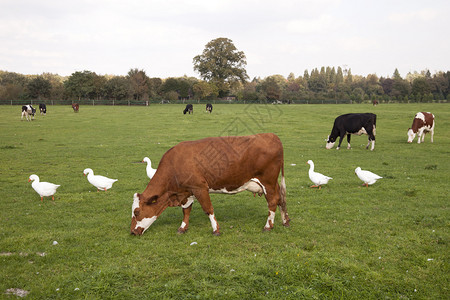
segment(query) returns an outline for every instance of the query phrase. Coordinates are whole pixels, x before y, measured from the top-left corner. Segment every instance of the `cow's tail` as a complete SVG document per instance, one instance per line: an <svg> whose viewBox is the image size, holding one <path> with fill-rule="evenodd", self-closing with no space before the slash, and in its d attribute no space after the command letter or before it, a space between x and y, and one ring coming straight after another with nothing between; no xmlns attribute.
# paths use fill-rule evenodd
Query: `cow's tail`
<svg viewBox="0 0 450 300"><path fill-rule="evenodd" d="M280 196L279 207L280 207L283 224L285 226L289 226L289 222L290 220L287 212L286 201L286 186L284 172L284 157L282 160L281 169L281 173L280 192Z"/></svg>

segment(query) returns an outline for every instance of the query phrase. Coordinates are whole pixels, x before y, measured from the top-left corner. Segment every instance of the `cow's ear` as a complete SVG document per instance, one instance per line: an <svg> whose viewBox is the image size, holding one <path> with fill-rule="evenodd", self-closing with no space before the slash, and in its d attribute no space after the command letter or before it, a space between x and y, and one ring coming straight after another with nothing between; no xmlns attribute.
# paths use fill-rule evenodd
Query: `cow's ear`
<svg viewBox="0 0 450 300"><path fill-rule="evenodd" d="M159 196L155 195L151 197L146 201L147 206L148 205L149 205L153 204L157 202L158 197Z"/></svg>

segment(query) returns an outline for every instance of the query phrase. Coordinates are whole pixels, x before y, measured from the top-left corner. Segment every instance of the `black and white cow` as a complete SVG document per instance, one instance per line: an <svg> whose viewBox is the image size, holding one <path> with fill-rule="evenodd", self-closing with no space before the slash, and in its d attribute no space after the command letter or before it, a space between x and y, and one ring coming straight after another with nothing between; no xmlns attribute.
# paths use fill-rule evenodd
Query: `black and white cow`
<svg viewBox="0 0 450 300"><path fill-rule="evenodd" d="M371 147L371 151L375 150L374 149L376 130L376 115L371 113L352 113L339 116L336 118L331 132L327 139L326 149L331 149L334 145L338 136L340 138L338 146L336 149L339 149L343 140L344 136L347 135L348 146L347 149L351 148L350 144L351 134L360 135L365 134L369 136L368 139L369 143L367 144L366 149L368 149L370 143L372 143Z"/></svg>
<svg viewBox="0 0 450 300"><path fill-rule="evenodd" d="M190 115L192 113L193 115L193 105L191 104L187 104L185 110L184 108L183 114L186 114L188 111Z"/></svg>
<svg viewBox="0 0 450 300"><path fill-rule="evenodd" d="M46 115L46 104L39 104L40 114L42 114Z"/></svg>
<svg viewBox="0 0 450 300"><path fill-rule="evenodd" d="M27 121L35 119L34 118L34 116L36 112L36 109L31 106L33 105L25 105L21 107L23 108L22 109L21 119L22 121L24 116L25 116ZM31 116L33 117L30 117Z"/></svg>
<svg viewBox="0 0 450 300"><path fill-rule="evenodd" d="M212 104L208 103L207 105L206 103L206 112L212 113L213 108Z"/></svg>

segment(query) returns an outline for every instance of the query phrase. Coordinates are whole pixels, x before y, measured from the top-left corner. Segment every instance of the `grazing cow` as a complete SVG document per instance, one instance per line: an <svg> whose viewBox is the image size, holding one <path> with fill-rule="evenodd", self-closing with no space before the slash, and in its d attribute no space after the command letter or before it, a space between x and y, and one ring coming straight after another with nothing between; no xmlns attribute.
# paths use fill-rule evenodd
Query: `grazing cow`
<svg viewBox="0 0 450 300"><path fill-rule="evenodd" d="M34 120L35 112L36 114L36 109L31 106L33 105L25 105L23 107L22 105L21 121L25 115L27 121Z"/></svg>
<svg viewBox="0 0 450 300"><path fill-rule="evenodd" d="M339 143L336 149L340 149L341 144L343 139L346 134L347 136L348 145L347 149L351 148L350 144L351 134L360 135L365 134L369 136L369 142L366 147L367 150L371 142L371 151L375 150L374 149L376 130L376 115L371 113L352 113L350 114L346 114L336 117L331 133L328 137L326 147L326 149L331 149L334 145L336 141L337 137L340 137Z"/></svg>
<svg viewBox="0 0 450 300"><path fill-rule="evenodd" d="M74 103L73 102L72 107L74 111L75 112L79 112L79 104L78 103Z"/></svg>
<svg viewBox="0 0 450 300"><path fill-rule="evenodd" d="M435 119L433 114L429 112L418 112L415 116L412 125L409 129L407 133L408 137L408 143L412 143L417 133L418 139L418 143L424 142L425 135L427 132L431 132L431 143L433 143L433 139L435 123Z"/></svg>
<svg viewBox="0 0 450 300"><path fill-rule="evenodd" d="M185 110L184 108L183 114L186 114L188 111L190 115L192 113L193 115L193 105L191 104L187 104Z"/></svg>
<svg viewBox="0 0 450 300"><path fill-rule="evenodd" d="M378 100L373 100L373 106L377 106L379 104Z"/></svg>
<svg viewBox="0 0 450 300"><path fill-rule="evenodd" d="M213 108L212 104L208 103L207 105L206 103L206 110L207 112L212 113Z"/></svg>
<svg viewBox="0 0 450 300"><path fill-rule="evenodd" d="M46 115L46 104L39 104L40 114L42 114Z"/></svg>
<svg viewBox="0 0 450 300"><path fill-rule="evenodd" d="M269 215L264 230L272 230L277 204L280 208L283 226L289 226L289 219L286 208L286 188L284 174L283 146L277 135L270 133L265 133L256 135L244 136L214 137L193 141L182 142L168 150L163 156L153 177L142 194L135 193L133 197L131 229L131 234L138 235L143 234L168 206L182 206L184 218L177 232L184 233L188 230L190 212L194 198L198 200L202 208L209 218L215 235L220 235L219 228L214 212L209 193L235 194L247 190L255 194L264 195L268 203ZM281 184L277 183L281 169Z"/></svg>

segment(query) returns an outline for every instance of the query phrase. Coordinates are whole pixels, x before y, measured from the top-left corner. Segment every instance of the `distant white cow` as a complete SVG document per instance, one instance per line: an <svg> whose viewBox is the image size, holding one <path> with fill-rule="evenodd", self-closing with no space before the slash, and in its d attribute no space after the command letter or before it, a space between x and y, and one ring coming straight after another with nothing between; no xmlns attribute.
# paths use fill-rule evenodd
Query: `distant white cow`
<svg viewBox="0 0 450 300"><path fill-rule="evenodd" d="M417 133L418 139L418 143L424 142L425 135L427 132L431 132L431 142L433 143L434 130L435 124L435 119L433 114L429 112L418 112L415 116L412 125L409 129L407 133L408 137L408 143L412 143Z"/></svg>

